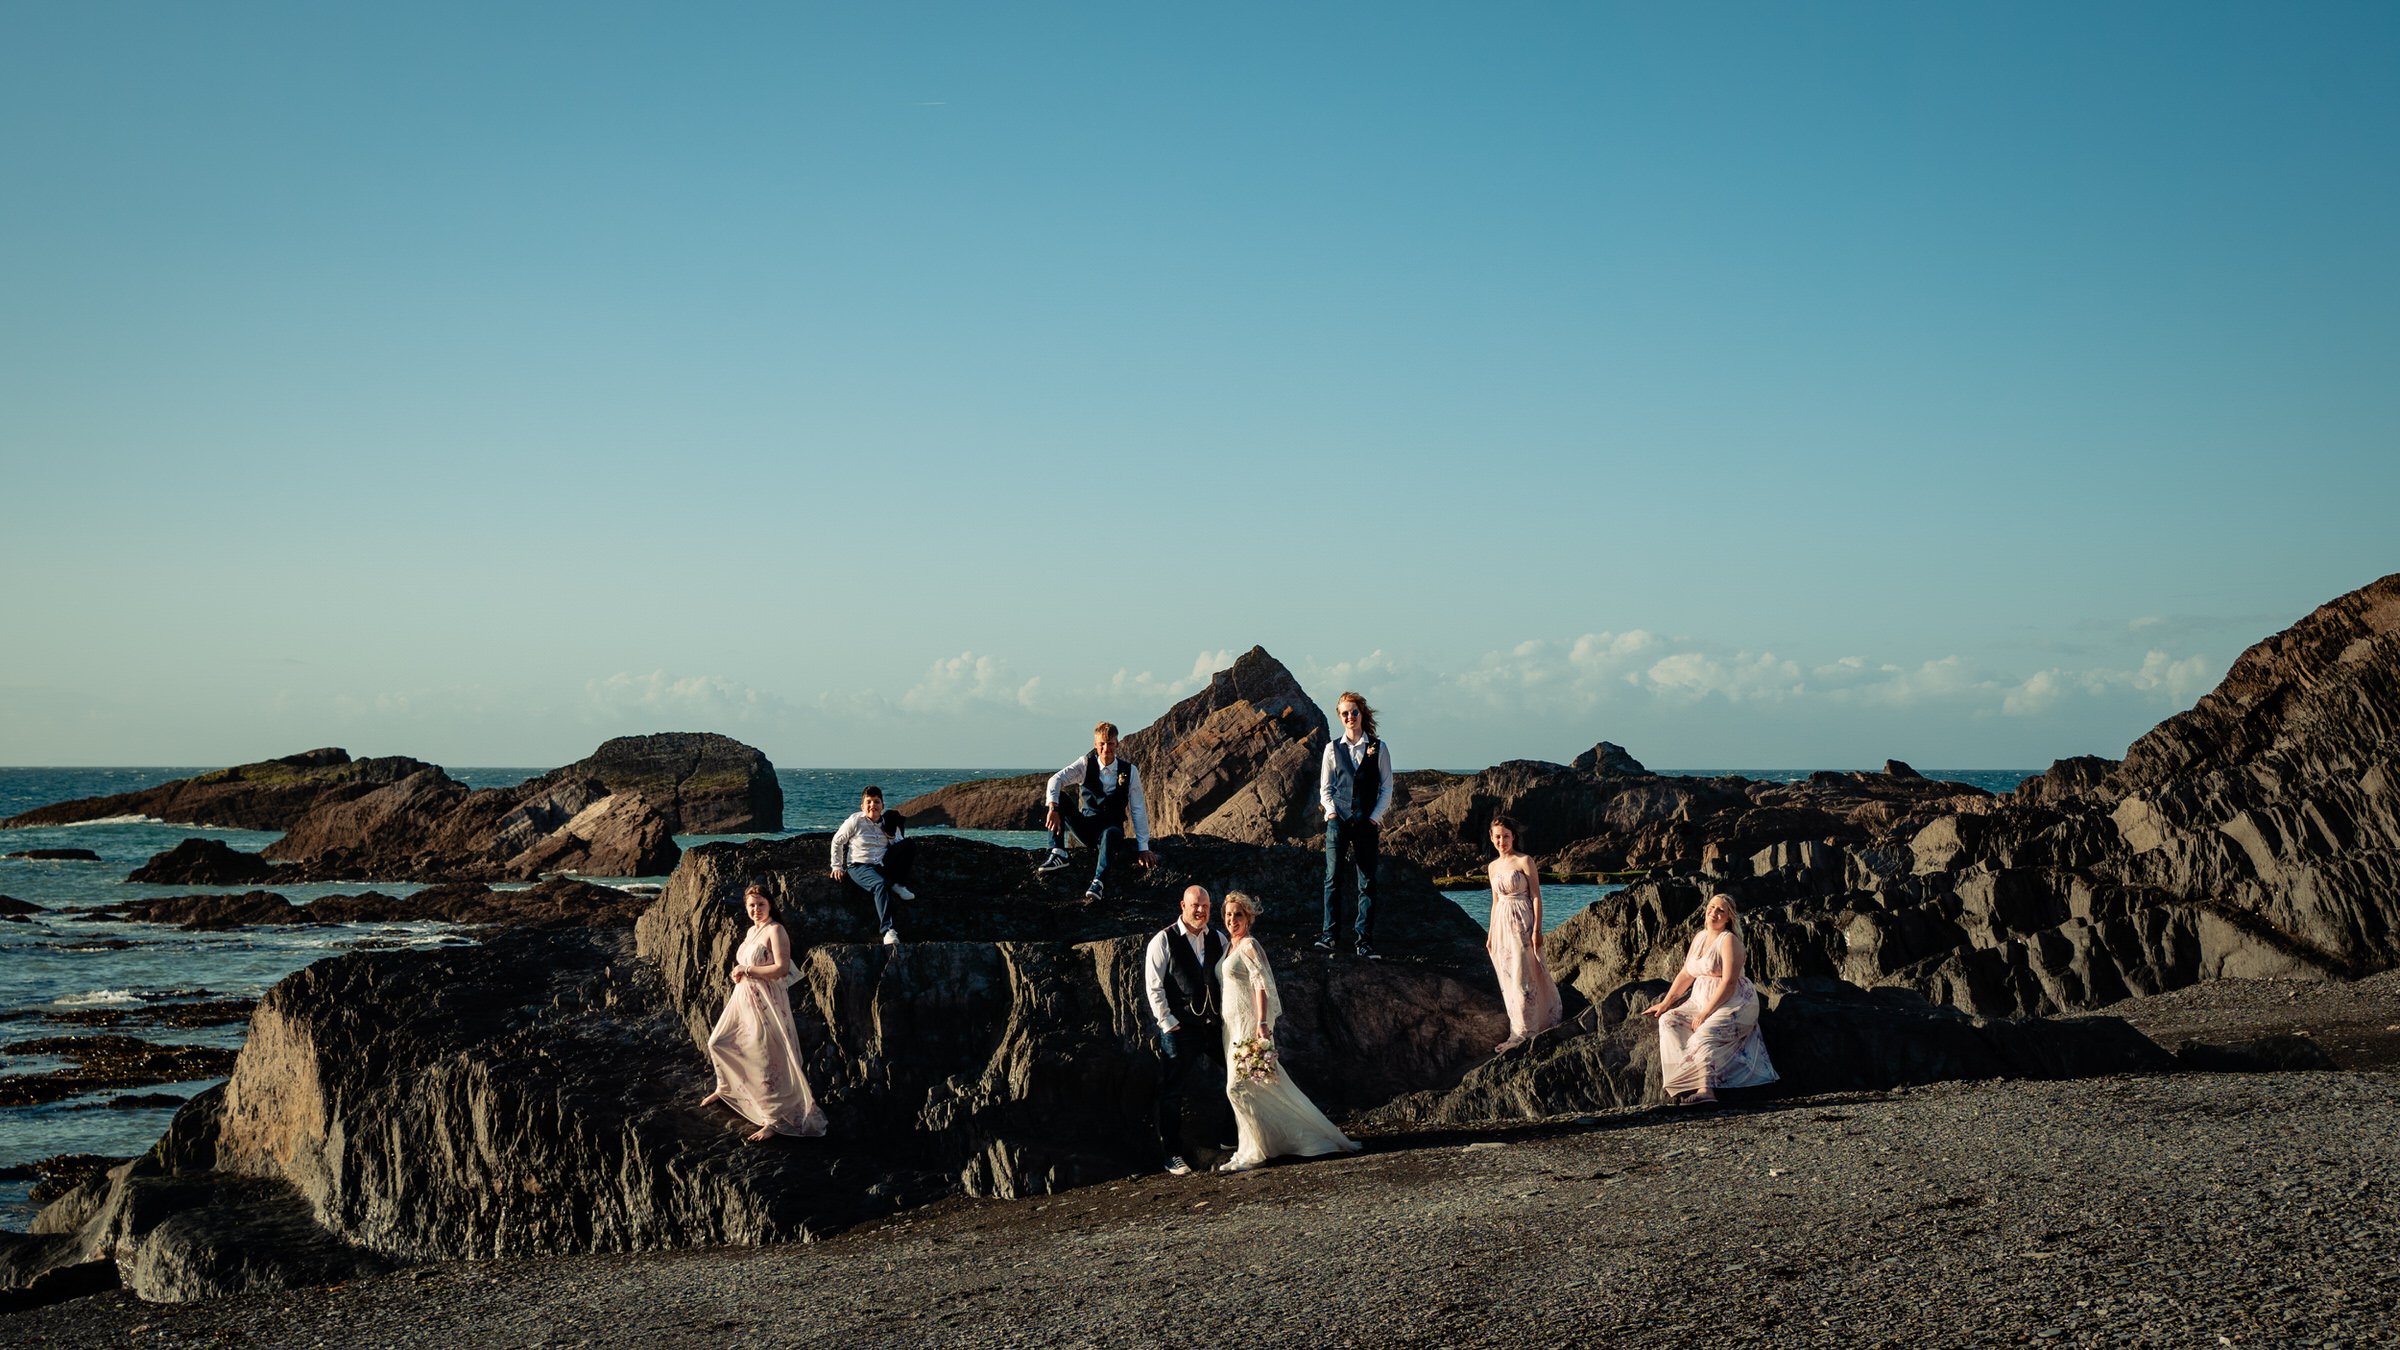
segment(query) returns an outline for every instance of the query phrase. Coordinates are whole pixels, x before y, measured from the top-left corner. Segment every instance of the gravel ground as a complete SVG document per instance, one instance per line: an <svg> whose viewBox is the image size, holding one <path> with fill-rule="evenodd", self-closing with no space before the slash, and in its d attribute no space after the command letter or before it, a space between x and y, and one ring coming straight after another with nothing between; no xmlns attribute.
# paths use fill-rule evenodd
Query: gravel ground
<svg viewBox="0 0 2400 1350"><path fill-rule="evenodd" d="M2170 1051L2193 1039L2220 1043L2293 1034L2313 1040L2334 1066L2345 1069L2400 1069L2400 971L2391 971L2354 981L2230 980L2208 982L2149 998L2125 1000L2098 1011L2125 1019Z"/></svg>
<svg viewBox="0 0 2400 1350"><path fill-rule="evenodd" d="M1028 1202L951 1202L810 1246L438 1265L336 1287L181 1306L146 1306L118 1294L0 1318L0 1341L22 1346L1014 1345L1678 1346L1710 1341L1812 1345L2396 1345L2400 1334L2400 1075L2318 1072L1951 1084L1899 1093L1805 1099L1713 1114L1628 1112L1480 1134L1384 1136L1359 1158L1283 1164L1247 1176L1149 1177Z"/></svg>

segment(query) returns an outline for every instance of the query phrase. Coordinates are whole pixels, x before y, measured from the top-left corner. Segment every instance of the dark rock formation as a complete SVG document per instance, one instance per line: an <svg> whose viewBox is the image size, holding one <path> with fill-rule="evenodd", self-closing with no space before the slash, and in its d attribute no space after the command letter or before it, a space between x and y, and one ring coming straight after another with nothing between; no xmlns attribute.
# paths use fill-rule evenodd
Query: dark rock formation
<svg viewBox="0 0 2400 1350"><path fill-rule="evenodd" d="M0 1107L18 1107L56 1101L102 1089L200 1080L225 1075L233 1065L235 1052L215 1047L155 1044L124 1035L46 1037L10 1044L9 1054L55 1056L75 1061L76 1068L0 1077Z"/></svg>
<svg viewBox="0 0 2400 1350"><path fill-rule="evenodd" d="M263 830L286 830L320 803L362 795L434 766L401 756L353 761L345 750L328 748L220 770L134 792L51 804L0 822L0 827L68 824L124 816L148 817L171 823Z"/></svg>
<svg viewBox="0 0 2400 1350"><path fill-rule="evenodd" d="M42 1231L73 1237L49 1253L61 1263L113 1250L128 1285L146 1297L179 1297L323 1277L363 1249L396 1258L609 1250L809 1237L948 1194L1030 1194L1156 1167L1148 1110L1155 1077L1138 974L1142 946L1188 880L1254 889L1271 908L1265 937L1283 970L1285 1055L1312 1095L1336 1113L1455 1080L1502 1031L1477 927L1405 865L1387 879L1390 960L1374 964L1297 955L1319 866L1313 853L1190 839L1167 841L1165 865L1099 908L1032 874L1025 853L937 835L922 840L917 901L901 910L905 946L871 944L866 898L824 877L825 835L696 849L638 928L641 953L623 929L511 930L478 947L347 954L288 977L262 1001L229 1084L186 1105L160 1148L95 1194L70 1195L44 1213ZM730 1113L694 1109L709 1080L700 1042L727 992L726 969L743 921L728 902L753 877L768 882L804 952L793 998L832 1135L749 1148ZM247 1237L253 1266L238 1269L194 1210L230 1224L240 1186L260 1187L268 1217L300 1211L323 1232L294 1245L315 1264L288 1268Z"/></svg>
<svg viewBox="0 0 2400 1350"><path fill-rule="evenodd" d="M1889 777L1917 779L1924 777L1906 762L1887 758L1882 771Z"/></svg>
<svg viewBox="0 0 2400 1350"><path fill-rule="evenodd" d="M2136 742L2123 761L2068 759L2007 797L1927 819L1903 812L1869 835L1798 841L1740 859L1722 851L1709 858L1710 886L1742 898L1754 962L1763 976L1831 975L1867 985L1897 985L1980 1015L2007 1016L2077 1011L2221 977L2350 978L2400 965L2400 574L2333 601L2242 655L2219 688ZM1549 940L1588 995L1633 978L1671 974L1705 887L1694 881L1648 882L1596 905Z"/></svg>
<svg viewBox="0 0 2400 1350"><path fill-rule="evenodd" d="M86 917L176 925L195 931L249 926L350 923L445 922L469 926L520 926L568 927L629 925L649 900L622 890L556 876L531 887L496 889L481 883L446 883L402 897L370 891L352 895L328 895L306 905L294 905L278 893L259 891L234 894L197 894L130 901L95 911Z"/></svg>
<svg viewBox="0 0 2400 1350"><path fill-rule="evenodd" d="M2178 1061L2118 1018L1993 1020L1978 1018L1895 989L1866 990L1837 980L1801 979L1762 983L1760 1028L1782 1080L1767 1088L1727 1094L1727 1098L1883 1089L1957 1079L2012 1078L2051 1079L2172 1070ZM1465 1124L1663 1102L1657 1023L1638 1014L1668 988L1663 980L1623 986L1518 1052L1496 1058L1470 1072L1456 1089L1404 1096L1371 1115L1375 1123L1408 1126Z"/></svg>
<svg viewBox="0 0 2400 1350"><path fill-rule="evenodd" d="M948 827L976 830L1042 830L1045 824L1044 794L1047 772L995 778L964 780L913 798L896 808L916 827Z"/></svg>
<svg viewBox="0 0 2400 1350"><path fill-rule="evenodd" d="M40 848L0 854L0 858L19 860L101 862L100 854L92 850L80 848Z"/></svg>
<svg viewBox="0 0 2400 1350"><path fill-rule="evenodd" d="M1647 776L1650 772L1623 747L1604 740L1575 758L1569 766L1576 770L1602 776Z"/></svg>
<svg viewBox="0 0 2400 1350"><path fill-rule="evenodd" d="M781 829L782 796L771 765L756 750L714 733L674 733L612 739L585 760L512 787L473 791L429 763L398 757L354 762L337 749L219 771L136 793L57 804L15 818L8 824L50 824L128 814L286 832L259 855L241 854L214 840L206 853L186 855L193 841L148 865L132 879L177 884L247 885L273 880L531 880L561 871L602 876L662 876L675 865L675 833L773 831Z"/></svg>
<svg viewBox="0 0 2400 1350"><path fill-rule="evenodd" d="M1403 774L1407 792L1386 823L1385 849L1442 876L1469 872L1489 860L1488 827L1494 815L1509 814L1525 826L1524 844L1554 870L1749 873L1760 853L1777 848L1860 843L1894 829L1987 804L1990 795L1968 785L1886 774L1820 772L1804 783L1761 782L1737 777L1708 778L1648 775L1629 757L1611 758L1605 743L1579 760L1594 767L1580 768L1533 760L1509 761L1471 775Z"/></svg>
<svg viewBox="0 0 2400 1350"><path fill-rule="evenodd" d="M204 838L187 838L171 849L157 854L128 876L129 881L148 884L181 885L250 885L282 878L297 880L293 869L278 867L260 855L237 850L220 840Z"/></svg>
<svg viewBox="0 0 2400 1350"><path fill-rule="evenodd" d="M46 912L43 907L8 896L0 895L0 920L7 920L25 922L31 914Z"/></svg>
<svg viewBox="0 0 2400 1350"><path fill-rule="evenodd" d="M291 925L311 922L309 911L292 905L282 894L258 890L235 894L200 894L157 898L132 902L114 908L116 913L126 921L175 924L192 931L218 930L251 925Z"/></svg>
<svg viewBox="0 0 2400 1350"><path fill-rule="evenodd" d="M683 732L621 737L607 741L586 759L552 772L541 781L554 785L594 781L611 794L635 793L657 806L666 817L671 834L715 834L777 832L783 828L783 795L772 765L760 751L720 734Z"/></svg>
<svg viewBox="0 0 2400 1350"><path fill-rule="evenodd" d="M1207 835L1255 844L1303 843L1322 834L1322 816L1315 802L1320 758L1328 737L1324 715L1285 667L1260 647L1253 647L1201 691L1178 703L1149 726L1124 737L1125 756L1139 767L1154 835ZM991 830L1042 828L1044 774L960 782L908 801L899 808L913 824Z"/></svg>

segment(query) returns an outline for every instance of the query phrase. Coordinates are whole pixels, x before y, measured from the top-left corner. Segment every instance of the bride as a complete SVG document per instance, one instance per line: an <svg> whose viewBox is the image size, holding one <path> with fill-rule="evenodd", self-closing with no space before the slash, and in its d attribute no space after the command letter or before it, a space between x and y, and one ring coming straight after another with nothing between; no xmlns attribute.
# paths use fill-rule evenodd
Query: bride
<svg viewBox="0 0 2400 1350"><path fill-rule="evenodd" d="M1220 966L1221 1002L1228 1081L1227 1095L1236 1115L1238 1144L1234 1157L1219 1169L1228 1173L1254 1169L1273 1156L1309 1156L1358 1151L1363 1145L1346 1137L1300 1091L1279 1062L1264 1071L1265 1081L1241 1071L1239 1050L1252 1037L1271 1047L1273 1028L1282 1008L1273 971L1252 932L1259 912L1255 899L1237 890L1224 897L1223 922L1232 943Z"/></svg>

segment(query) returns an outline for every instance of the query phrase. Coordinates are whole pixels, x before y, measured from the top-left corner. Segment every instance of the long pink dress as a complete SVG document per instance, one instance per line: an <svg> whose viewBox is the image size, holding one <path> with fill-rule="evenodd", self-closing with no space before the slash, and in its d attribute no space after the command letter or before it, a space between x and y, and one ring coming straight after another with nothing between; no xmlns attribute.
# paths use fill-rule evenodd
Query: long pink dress
<svg viewBox="0 0 2400 1350"><path fill-rule="evenodd" d="M716 1074L716 1091L745 1118L785 1136L818 1136L827 1132L827 1122L806 1080L785 979L739 979L708 1041L708 1052ZM771 959L767 928L753 926L736 955L739 965L763 965Z"/></svg>
<svg viewBox="0 0 2400 1350"><path fill-rule="evenodd" d="M1683 970L1694 978L1686 999L1659 1017L1663 1087L1669 1096L1762 1085L1778 1079L1758 1030L1760 1004L1756 989L1745 972L1732 993L1704 1022L1695 1025L1692 1016L1712 999L1723 977L1722 960L1714 933L1704 928L1692 941Z"/></svg>
<svg viewBox="0 0 2400 1350"><path fill-rule="evenodd" d="M1487 951L1492 960L1509 1021L1512 1040L1522 1040L1558 1025L1562 1015L1561 997L1540 950L1534 898L1530 881L1523 871L1510 870L1492 881L1492 915L1487 938Z"/></svg>

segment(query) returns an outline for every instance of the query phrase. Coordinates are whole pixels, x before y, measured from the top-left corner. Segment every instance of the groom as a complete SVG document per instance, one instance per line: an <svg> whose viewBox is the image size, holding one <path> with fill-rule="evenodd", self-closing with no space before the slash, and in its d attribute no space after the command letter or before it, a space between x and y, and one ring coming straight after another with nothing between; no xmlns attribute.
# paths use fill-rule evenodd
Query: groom
<svg viewBox="0 0 2400 1350"><path fill-rule="evenodd" d="M1158 932L1148 944L1145 961L1145 989L1156 1027L1160 1075L1156 1108L1159 1135L1167 1173L1180 1176L1192 1171L1183 1156L1179 1139L1186 1085L1204 1059L1222 1061L1222 1026L1218 1004L1218 968L1229 945L1223 931L1211 924L1211 895L1205 888L1194 884L1183 893L1178 920ZM1218 1072L1206 1079L1222 1095L1223 1075Z"/></svg>

